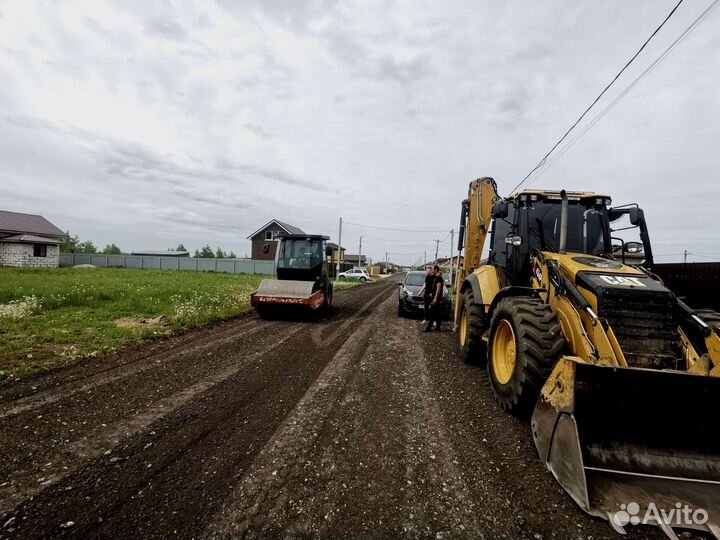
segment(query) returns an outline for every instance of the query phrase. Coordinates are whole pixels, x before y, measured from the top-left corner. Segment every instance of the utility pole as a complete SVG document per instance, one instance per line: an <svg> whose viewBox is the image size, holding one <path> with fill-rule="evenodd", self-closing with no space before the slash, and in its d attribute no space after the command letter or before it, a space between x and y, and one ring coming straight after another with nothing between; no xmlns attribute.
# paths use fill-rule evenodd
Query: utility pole
<svg viewBox="0 0 720 540"><path fill-rule="evenodd" d="M437 239L434 241L436 242L435 259L435 264L437 264L438 258L439 243L440 241L441 240Z"/></svg>
<svg viewBox="0 0 720 540"><path fill-rule="evenodd" d="M341 271L341 258L342 248L341 244L342 230L342 217L340 217L339 220L338 244L338 253L336 267L336 272L335 277L337 277Z"/></svg>
<svg viewBox="0 0 720 540"><path fill-rule="evenodd" d="M388 253L386 250L385 255L385 274L388 274Z"/></svg>
<svg viewBox="0 0 720 540"><path fill-rule="evenodd" d="M684 262L686 265L687 261L688 251L686 250L684 250Z"/></svg>
<svg viewBox="0 0 720 540"><path fill-rule="evenodd" d="M358 267L361 268L362 268L361 260L362 250L362 236L360 236L359 239L359 244L358 263Z"/></svg>
<svg viewBox="0 0 720 540"><path fill-rule="evenodd" d="M450 234L450 277L451 289L454 284L453 276L454 274L454 229L451 229Z"/></svg>
<svg viewBox="0 0 720 540"><path fill-rule="evenodd" d="M424 254L423 263L423 267L424 269L427 265L427 252L425 249Z"/></svg>

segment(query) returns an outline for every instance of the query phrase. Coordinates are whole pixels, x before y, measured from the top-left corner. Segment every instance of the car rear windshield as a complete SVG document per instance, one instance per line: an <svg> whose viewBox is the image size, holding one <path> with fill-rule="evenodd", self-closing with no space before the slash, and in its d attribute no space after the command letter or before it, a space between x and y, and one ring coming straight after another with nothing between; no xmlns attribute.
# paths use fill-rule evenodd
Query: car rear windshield
<svg viewBox="0 0 720 540"><path fill-rule="evenodd" d="M424 283L425 274L421 273L412 273L407 275L405 282L406 285L413 286L422 286Z"/></svg>

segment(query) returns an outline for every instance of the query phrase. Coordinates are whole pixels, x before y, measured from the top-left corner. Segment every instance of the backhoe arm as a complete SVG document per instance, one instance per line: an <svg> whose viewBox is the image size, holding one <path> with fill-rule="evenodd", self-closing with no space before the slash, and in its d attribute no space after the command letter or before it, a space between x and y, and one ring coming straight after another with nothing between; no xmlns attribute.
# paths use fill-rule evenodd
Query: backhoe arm
<svg viewBox="0 0 720 540"><path fill-rule="evenodd" d="M492 218L493 203L498 199L497 187L493 178L485 177L472 181L469 185L468 198L462 202L458 250L459 254L465 248L463 262L459 265L458 280L456 284L456 294L460 294L460 289L466 277L476 268L480 266L481 256Z"/></svg>

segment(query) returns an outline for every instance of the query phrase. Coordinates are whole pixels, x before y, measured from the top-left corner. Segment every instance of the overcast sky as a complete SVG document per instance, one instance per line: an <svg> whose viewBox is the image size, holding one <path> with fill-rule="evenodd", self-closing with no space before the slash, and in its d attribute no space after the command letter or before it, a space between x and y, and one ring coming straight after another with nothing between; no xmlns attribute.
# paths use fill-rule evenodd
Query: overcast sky
<svg viewBox="0 0 720 540"><path fill-rule="evenodd" d="M0 0L0 209L42 214L62 228L102 246L113 241L125 251L168 248L182 242L191 250L206 243L249 255L247 236L273 217L336 240L338 220L380 227L438 231L457 229L461 201L472 178L493 176L505 196L534 165L665 17L676 1L405 1L350 2L284 0L171 2L131 1L40 2ZM719 8L532 186L609 192L615 203L638 202L645 208L655 251L663 261L680 260L684 249L720 261L720 233L717 224L720 195L720 12ZM404 263L434 254L434 238L445 239L447 232L393 232L348 225L343 228L343 244L354 254L363 235L363 253ZM607 104L710 4L710 0L687 0L601 104ZM448 240L440 245L440 255L449 253Z"/></svg>

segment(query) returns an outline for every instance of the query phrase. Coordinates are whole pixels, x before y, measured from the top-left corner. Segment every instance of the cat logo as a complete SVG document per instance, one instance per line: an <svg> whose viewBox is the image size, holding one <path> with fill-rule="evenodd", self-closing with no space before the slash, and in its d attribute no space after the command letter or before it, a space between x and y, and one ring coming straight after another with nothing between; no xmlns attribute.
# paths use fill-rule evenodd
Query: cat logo
<svg viewBox="0 0 720 540"><path fill-rule="evenodd" d="M647 287L639 278L619 276L603 275L598 276L604 281L609 284L613 285L628 286L632 287L636 286L643 287Z"/></svg>

